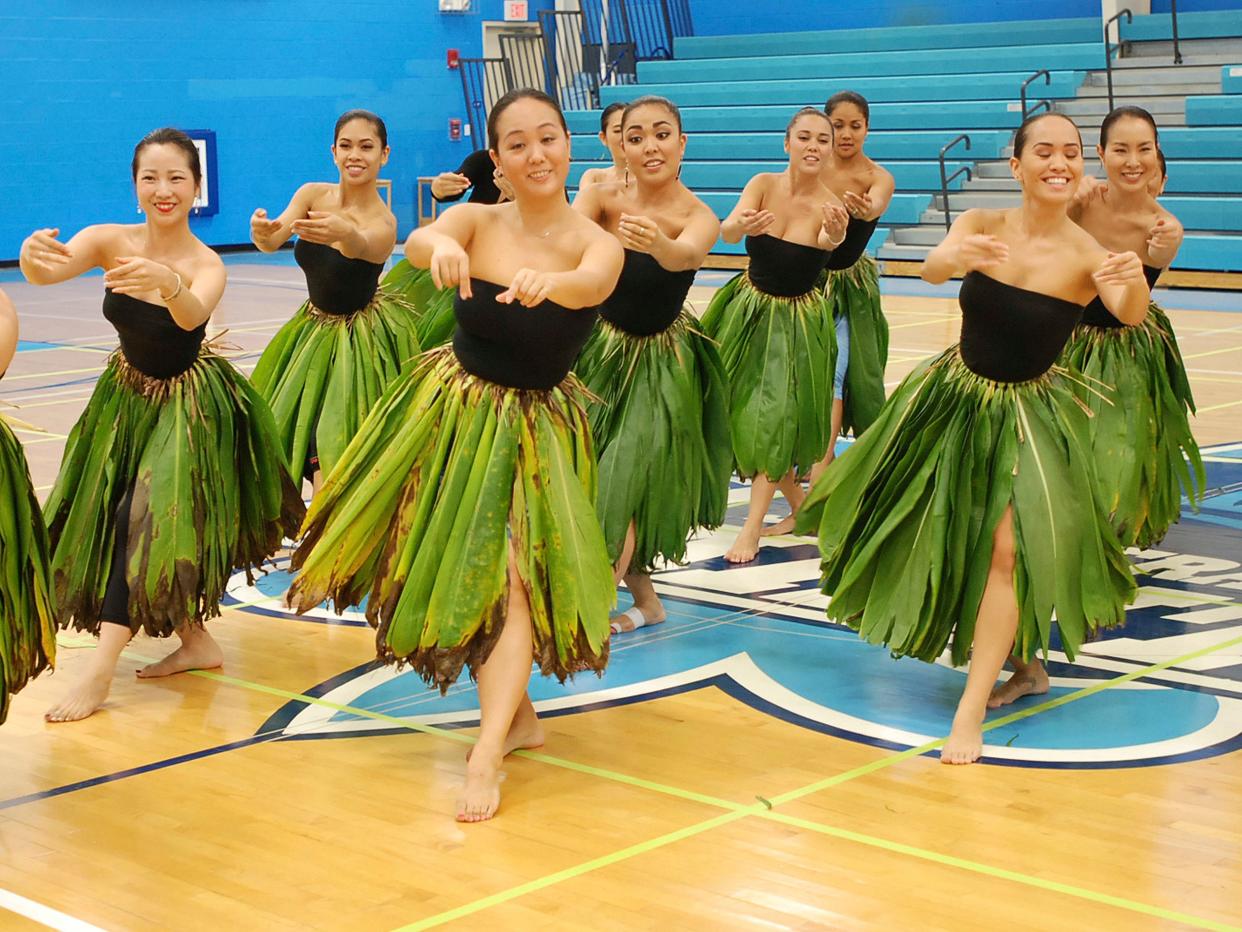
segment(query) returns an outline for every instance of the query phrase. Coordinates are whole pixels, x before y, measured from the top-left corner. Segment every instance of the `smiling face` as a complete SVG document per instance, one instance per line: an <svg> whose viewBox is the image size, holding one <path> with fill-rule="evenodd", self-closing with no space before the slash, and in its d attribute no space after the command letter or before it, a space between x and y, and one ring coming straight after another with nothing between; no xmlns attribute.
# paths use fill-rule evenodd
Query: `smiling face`
<svg viewBox="0 0 1242 932"><path fill-rule="evenodd" d="M785 145L785 149L790 158L790 168L795 171L818 175L832 150L833 142L832 127L826 115L819 113L807 113L797 117L787 132Z"/></svg>
<svg viewBox="0 0 1242 932"><path fill-rule="evenodd" d="M383 145L375 126L367 119L355 118L342 125L332 148L333 159L339 170L342 184L365 184L374 182L380 169L388 161L389 149Z"/></svg>
<svg viewBox="0 0 1242 932"><path fill-rule="evenodd" d="M1074 124L1063 118L1053 116L1040 119L1030 124L1023 143L1022 151L1010 160L1013 175L1023 187L1025 197L1068 204L1082 177L1084 167L1081 140Z"/></svg>
<svg viewBox="0 0 1242 932"><path fill-rule="evenodd" d="M184 222L188 216L198 192L198 187L186 152L176 145L167 143L156 143L144 146L138 154L135 187L139 205L150 220L161 223Z"/></svg>
<svg viewBox="0 0 1242 932"><path fill-rule="evenodd" d="M520 200L524 196L542 197L563 192L569 169L570 141L557 110L546 102L533 98L520 98L511 103L496 117L494 134L498 148L492 151L493 159L514 188L516 199Z"/></svg>
<svg viewBox="0 0 1242 932"><path fill-rule="evenodd" d="M640 106L630 111L624 130L624 158L632 174L642 181L658 183L677 178L686 144L686 136L680 132L677 119L666 107L653 103Z"/></svg>
<svg viewBox="0 0 1242 932"><path fill-rule="evenodd" d="M856 104L849 102L843 102L836 105L829 116L834 132L834 153L842 159L848 159L861 152L868 132L868 123L866 117Z"/></svg>
<svg viewBox="0 0 1242 932"><path fill-rule="evenodd" d="M1136 117L1121 117L1108 128L1107 142L1100 145L1097 149L1111 186L1123 191L1132 192L1151 189L1160 174L1155 130L1147 121Z"/></svg>

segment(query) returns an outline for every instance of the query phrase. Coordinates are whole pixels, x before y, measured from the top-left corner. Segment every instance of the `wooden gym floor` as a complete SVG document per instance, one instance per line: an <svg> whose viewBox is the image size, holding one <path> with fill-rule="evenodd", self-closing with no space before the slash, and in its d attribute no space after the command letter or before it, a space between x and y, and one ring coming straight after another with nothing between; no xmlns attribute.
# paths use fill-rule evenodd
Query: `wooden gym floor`
<svg viewBox="0 0 1242 932"><path fill-rule="evenodd" d="M86 662L91 640L63 634L57 671L26 687L0 735L0 929L422 929L447 924L464 929L1129 929L1242 928L1242 383L1242 296L1181 291L1165 294L1200 407L1195 430L1207 453L1211 494L1199 516L1188 513L1157 550L1134 555L1143 591L1125 627L1091 644L1072 665L1054 653L1052 692L990 716L985 764L944 768L935 757L963 682L963 671L889 658L823 618L813 543L803 537L776 539L752 566L728 567L720 558L740 523L747 488L736 486L729 527L692 545L691 562L656 577L671 613L666 624L618 637L606 678L531 685L549 730L546 748L509 759L499 818L465 827L450 818L476 713L474 689L463 680L442 699L409 675L373 666L373 635L356 613L293 618L280 609L285 562L252 587L236 578L230 606L211 628L227 653L224 670L142 682L131 671L168 648L141 637L129 647L105 709L84 722L50 727L40 717ZM98 278L40 290L0 273L21 314L23 345L0 391L39 432L20 431L40 495L52 484L66 437L116 340L100 314ZM231 259L230 286L220 315L244 372L305 295L300 274L287 260ZM890 389L916 362L956 339L956 302L915 283L886 280L885 308L892 326ZM724 274L702 273L694 297L700 308Z"/></svg>

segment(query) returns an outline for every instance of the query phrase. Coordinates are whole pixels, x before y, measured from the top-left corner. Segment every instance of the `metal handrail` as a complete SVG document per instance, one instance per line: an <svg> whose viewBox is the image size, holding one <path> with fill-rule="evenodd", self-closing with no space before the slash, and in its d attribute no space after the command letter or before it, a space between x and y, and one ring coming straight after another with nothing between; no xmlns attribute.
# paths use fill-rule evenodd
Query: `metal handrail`
<svg viewBox="0 0 1242 932"><path fill-rule="evenodd" d="M1109 31L1112 23L1124 16L1127 23L1132 23L1134 13L1128 8L1124 8L1105 22L1103 29L1103 35L1106 69L1109 111L1114 110L1114 97L1112 75L1112 54L1114 50L1110 42ZM1123 44L1121 38L1120 24L1118 24L1118 42L1115 50L1121 50Z"/></svg>
<svg viewBox="0 0 1242 932"><path fill-rule="evenodd" d="M1044 77L1046 86L1050 86L1051 82L1051 77L1050 72L1046 69L1041 69L1026 79L1021 86L1020 92L1022 121L1026 121L1028 115L1027 98L1027 89L1030 84L1041 76ZM1051 103L1047 100L1041 100L1031 107L1033 113L1042 103L1051 111Z"/></svg>
<svg viewBox="0 0 1242 932"><path fill-rule="evenodd" d="M1180 51L1178 21L1177 4L1176 0L1170 0L1170 8L1172 27L1172 36L1174 56L1174 64L1181 65L1183 61Z"/></svg>
<svg viewBox="0 0 1242 932"><path fill-rule="evenodd" d="M951 227L948 184L964 172L970 181L973 177L973 172L970 166L965 165L958 168L952 175L946 176L946 154L960 142L965 142L965 148L970 151L971 147L970 135L964 133L959 135L940 150L939 157L939 163L942 199L946 231Z"/></svg>

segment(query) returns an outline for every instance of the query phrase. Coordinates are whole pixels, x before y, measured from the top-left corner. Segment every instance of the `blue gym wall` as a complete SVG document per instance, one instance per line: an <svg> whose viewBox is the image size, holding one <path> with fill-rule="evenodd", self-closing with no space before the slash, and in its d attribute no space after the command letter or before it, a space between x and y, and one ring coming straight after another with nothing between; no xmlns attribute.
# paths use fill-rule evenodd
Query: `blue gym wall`
<svg viewBox="0 0 1242 932"><path fill-rule="evenodd" d="M248 243L248 217L257 206L278 212L301 182L337 178L329 153L334 119L349 107L373 109L387 121L393 153L383 176L393 180L395 209L404 235L413 226L415 178L457 166L472 141L448 142L447 119L463 116L460 76L445 67L445 48L456 47L465 56L481 55L481 22L502 19L503 0L475 0L470 14L439 14L435 0L240 0L141 2L137 0L44 0L22 3L0 3L0 235L0 260L15 259L23 238L38 226L59 226L65 236L92 222L133 222L138 218L128 166L133 146L144 133L162 124L217 131L220 214L191 221L196 232L212 245ZM530 11L552 7L552 0L531 0Z"/></svg>
<svg viewBox="0 0 1242 932"><path fill-rule="evenodd" d="M1050 18L1101 17L1099 0L1049 0L1034 7L1028 0L860 0L764 0L740 3L735 0L690 0L695 33L699 35L731 35L752 32L769 32L1023 20ZM1198 0L1207 4L1216 0Z"/></svg>
<svg viewBox="0 0 1242 932"><path fill-rule="evenodd" d="M1227 10L1237 10L1242 16L1242 0L1178 0L1178 13ZM1169 13L1171 9L1170 0L1152 0L1150 7L1150 13Z"/></svg>

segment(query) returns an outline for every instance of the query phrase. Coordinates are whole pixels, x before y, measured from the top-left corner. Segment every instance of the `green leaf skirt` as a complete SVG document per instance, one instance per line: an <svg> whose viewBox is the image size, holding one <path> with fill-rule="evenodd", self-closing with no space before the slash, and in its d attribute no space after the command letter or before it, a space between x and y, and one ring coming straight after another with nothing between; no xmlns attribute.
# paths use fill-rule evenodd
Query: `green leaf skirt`
<svg viewBox="0 0 1242 932"><path fill-rule="evenodd" d="M235 568L255 569L297 530L305 508L288 473L267 404L227 360L205 348L188 371L171 379L154 379L133 368L119 352L114 353L68 440L60 471L44 509L50 537L54 601L62 625L97 633L114 550L116 511L129 490L133 489L125 563L132 628L163 638L182 626L215 617L229 577Z"/></svg>
<svg viewBox="0 0 1242 932"><path fill-rule="evenodd" d="M823 287L831 305L834 320L844 315L847 319L850 332L847 369L843 397L844 416L842 423L842 433L852 430L857 437L875 421L885 401L884 375L888 356L889 330L882 308L878 277L878 266L873 258L865 254L849 269L827 271Z"/></svg>
<svg viewBox="0 0 1242 932"><path fill-rule="evenodd" d="M412 307L402 298L381 289L366 307L350 315L327 314L306 302L277 333L262 354L251 377L252 384L269 405L274 416L278 440L291 474L300 477L306 472L308 459L315 454L325 475L330 471L387 385L420 352Z"/></svg>
<svg viewBox="0 0 1242 932"><path fill-rule="evenodd" d="M301 570L293 585L293 600L303 611L330 597L339 608L367 600L366 617L377 629L377 651L383 661L410 665L428 682L447 690L467 664L473 673L488 657L508 617L510 553L531 610L534 657L544 674L563 678L583 670L603 671L608 657L609 611L616 598L612 570L595 510L596 465L581 385L573 375L551 390L520 390L485 381L465 372L449 346L425 353L387 389L314 500L303 527L303 541L292 562Z"/></svg>
<svg viewBox="0 0 1242 932"><path fill-rule="evenodd" d="M717 291L702 320L703 331L716 342L729 383L729 411L735 466L740 476L749 479L761 473L776 482L792 470L803 476L825 455L832 440L830 423L837 344L832 309L821 287L797 298L777 297L758 290L743 271Z"/></svg>
<svg viewBox="0 0 1242 932"><path fill-rule="evenodd" d="M676 321L661 334L635 337L601 320L583 350L576 369L593 398L588 407L592 436L599 455L599 489L597 507L611 561L619 560L630 522L635 524L636 540L629 572L652 572L659 558L677 564L685 560L687 537L697 529L713 529L724 522L732 463L725 374L718 353L690 313L683 309Z"/></svg>
<svg viewBox="0 0 1242 932"><path fill-rule="evenodd" d="M429 269L415 268L404 258L396 263L383 280L383 287L391 293L400 294L414 309L416 330L420 346L426 349L442 346L452 339L456 323L454 307L455 287L436 288Z"/></svg>
<svg viewBox="0 0 1242 932"><path fill-rule="evenodd" d="M6 720L10 700L25 684L54 663L56 626L51 599L49 546L46 528L33 489L22 447L4 420L0 416L0 725Z"/></svg>
<svg viewBox="0 0 1242 932"><path fill-rule="evenodd" d="M1160 541L1180 515L1183 492L1197 511L1206 485L1206 474L1189 421L1194 401L1178 345L1166 312L1153 302L1144 323L1134 327L1104 328L1079 325L1066 349L1062 363L1083 373L1088 384L1079 387L1079 395L1092 411L1091 437L1101 498L1124 544L1146 548Z"/></svg>
<svg viewBox="0 0 1242 932"><path fill-rule="evenodd" d="M954 664L967 661L992 556L994 530L1012 504L1016 564L1013 578L1020 615L1014 650L1026 659L1048 648L1054 611L1063 648L1070 659L1096 628L1119 625L1136 589L1125 553L1098 498L1085 407L1074 394L1073 375L1059 368L1023 383L998 383L969 371L955 346L921 365L896 388L873 425L816 482L798 517L799 530L818 529L823 591L830 596L827 615L856 629L868 642L887 645L895 655L935 661L951 641Z"/></svg>

